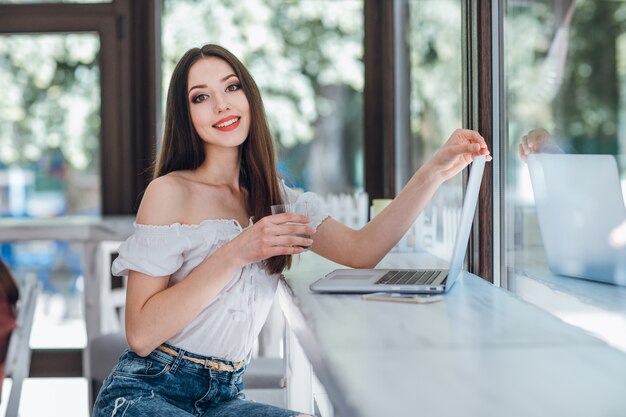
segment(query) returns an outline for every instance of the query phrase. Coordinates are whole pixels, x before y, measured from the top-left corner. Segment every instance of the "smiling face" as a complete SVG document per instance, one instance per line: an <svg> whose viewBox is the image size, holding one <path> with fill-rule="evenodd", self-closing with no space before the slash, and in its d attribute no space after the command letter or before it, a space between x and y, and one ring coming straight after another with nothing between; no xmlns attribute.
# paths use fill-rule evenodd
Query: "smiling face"
<svg viewBox="0 0 626 417"><path fill-rule="evenodd" d="M199 136L206 144L223 147L236 147L242 144L248 136L250 128L250 110L247 98L241 87L240 81L232 67L225 61L216 57L207 57L199 60L192 65L188 73L187 92L190 115L194 127Z"/></svg>

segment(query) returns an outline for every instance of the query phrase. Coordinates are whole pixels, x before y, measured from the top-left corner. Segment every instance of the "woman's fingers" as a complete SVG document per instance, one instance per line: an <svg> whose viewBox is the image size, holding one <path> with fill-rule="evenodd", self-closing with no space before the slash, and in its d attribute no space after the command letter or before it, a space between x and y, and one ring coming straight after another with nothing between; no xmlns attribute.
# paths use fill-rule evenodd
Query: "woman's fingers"
<svg viewBox="0 0 626 417"><path fill-rule="evenodd" d="M488 156L488 160L491 160L490 153L487 148L482 148L480 144L474 143L462 143L464 144L452 145L446 147L447 157L452 160L459 156L463 157L467 163L471 162L474 156L484 155Z"/></svg>
<svg viewBox="0 0 626 417"><path fill-rule="evenodd" d="M487 144L484 138L477 131L464 129L459 129L454 132L451 137L453 139L453 142L460 143L479 144L479 150L488 150Z"/></svg>
<svg viewBox="0 0 626 417"><path fill-rule="evenodd" d="M313 244L313 240L305 235L283 235L277 236L273 239L274 244L271 246L280 246L289 247L293 246L308 247Z"/></svg>
<svg viewBox="0 0 626 417"><path fill-rule="evenodd" d="M519 155L522 160L522 161L526 162L527 158L527 155L522 144L520 143L518 146L518 151Z"/></svg>
<svg viewBox="0 0 626 417"><path fill-rule="evenodd" d="M303 214L299 213L283 213L267 216L263 219L265 219L273 224L296 223L301 223L305 224L310 221L309 217Z"/></svg>
<svg viewBox="0 0 626 417"><path fill-rule="evenodd" d="M289 254L293 253L292 249L288 249L284 252L277 248L291 248L295 246L310 247L313 243L311 236L317 232L315 228L307 224L310 220L307 216L301 214L291 213L282 213L282 214L267 216L259 223L259 238L262 248L272 254L269 256L276 256L276 254Z"/></svg>
<svg viewBox="0 0 626 417"><path fill-rule="evenodd" d="M262 231L263 234L274 236L282 235L299 234L306 234L310 235L315 234L316 230L313 226L308 225L306 221L302 222L297 222L292 221L284 222L282 220L278 221L274 219L268 219L268 222L265 226ZM306 216L305 219L309 219ZM267 216L270 217L275 217L273 216Z"/></svg>
<svg viewBox="0 0 626 417"><path fill-rule="evenodd" d="M484 155L489 155L490 153L486 141L477 131L464 129L456 129L453 133L444 148L448 148L452 151L450 156L454 156L460 154L469 154L473 156Z"/></svg>
<svg viewBox="0 0 626 417"><path fill-rule="evenodd" d="M486 143L483 137L478 132L474 130L464 129L457 129L452 133L451 137L455 137L484 144L486 148Z"/></svg>
<svg viewBox="0 0 626 417"><path fill-rule="evenodd" d="M530 131L521 137L518 147L518 152L522 161L526 162L528 155L535 153L548 152L561 153L561 149L550 139L550 133L546 130L542 128L535 128Z"/></svg>

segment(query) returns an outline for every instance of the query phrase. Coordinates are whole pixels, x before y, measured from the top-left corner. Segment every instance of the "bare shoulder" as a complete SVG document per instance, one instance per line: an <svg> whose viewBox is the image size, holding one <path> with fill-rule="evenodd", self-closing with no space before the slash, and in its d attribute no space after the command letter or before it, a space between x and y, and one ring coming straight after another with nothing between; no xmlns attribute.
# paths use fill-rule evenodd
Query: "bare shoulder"
<svg viewBox="0 0 626 417"><path fill-rule="evenodd" d="M181 222L186 201L189 197L189 191L185 180L175 175L164 175L151 181L147 188L142 199L137 216L137 223L155 225L166 225Z"/></svg>

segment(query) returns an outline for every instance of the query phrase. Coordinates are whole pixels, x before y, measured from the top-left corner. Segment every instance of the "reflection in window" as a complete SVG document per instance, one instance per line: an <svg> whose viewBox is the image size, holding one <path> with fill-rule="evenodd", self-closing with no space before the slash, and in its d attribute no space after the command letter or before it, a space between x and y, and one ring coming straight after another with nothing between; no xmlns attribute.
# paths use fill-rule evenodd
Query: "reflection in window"
<svg viewBox="0 0 626 417"><path fill-rule="evenodd" d="M516 277L523 274L549 280L554 279L547 261L527 166L519 152L519 142L532 129L543 128L548 145L543 151L577 154L607 154L615 156L620 164L624 179L624 156L626 152L626 38L623 31L626 26L626 3L618 1L578 0L554 0L530 1L512 0L506 3L504 27L505 36L504 49L508 135L504 158L506 191L505 196L505 265L509 275L502 280L516 291Z"/></svg>
<svg viewBox="0 0 626 417"><path fill-rule="evenodd" d="M34 35L0 35L0 89L3 93L3 99L0 103L0 216L26 219L78 215L94 216L100 214L100 75L98 63L99 37L94 34ZM84 344L84 322L82 308L82 280L80 248L62 241L0 244L0 254L20 279L35 275L42 285L43 293L38 306L32 338L34 347L76 347Z"/></svg>
<svg viewBox="0 0 626 417"><path fill-rule="evenodd" d="M408 179L421 165L433 156L436 151L447 139L454 129L461 127L462 105L462 71L461 0L410 0L409 7L408 35L410 70L410 142L405 145L410 154L409 171L399 175ZM450 258L456 233L456 226L460 212L462 193L462 175L457 176L443 185L418 221L416 239L417 249L426 249L444 258Z"/></svg>
<svg viewBox="0 0 626 417"><path fill-rule="evenodd" d="M290 184L324 194L363 190L362 122L363 58L363 1L347 0L328 2L313 1L289 2L282 0L257 0L235 3L224 1L199 2L188 0L166 0L163 5L162 40L164 93L166 94L171 72L176 62L187 49L209 43L221 44L238 56L251 72L261 90L270 126L276 142L282 174Z"/></svg>
<svg viewBox="0 0 626 417"><path fill-rule="evenodd" d="M599 153L615 155L619 160L623 159L626 136L626 108L620 93L626 80L626 43L622 33L625 22L626 3L602 1L548 0L539 2L512 1L508 3L505 20L505 45L508 131L507 178L509 211L507 221L514 239L509 242L516 253L545 265L542 242L536 220L532 189L529 182L527 168L518 155L518 144L523 135L536 128L544 128L549 134L550 144L566 153L586 154Z"/></svg>
<svg viewBox="0 0 626 417"><path fill-rule="evenodd" d="M529 2L513 1L508 4L506 20L506 48L510 145L514 144L524 132L536 127L543 127L549 131L560 147L570 153L597 153L620 154L624 146L626 137L618 131L623 129L623 110L620 101L620 92L626 73L626 50L623 32L625 4L620 2L559 0L555 1Z"/></svg>

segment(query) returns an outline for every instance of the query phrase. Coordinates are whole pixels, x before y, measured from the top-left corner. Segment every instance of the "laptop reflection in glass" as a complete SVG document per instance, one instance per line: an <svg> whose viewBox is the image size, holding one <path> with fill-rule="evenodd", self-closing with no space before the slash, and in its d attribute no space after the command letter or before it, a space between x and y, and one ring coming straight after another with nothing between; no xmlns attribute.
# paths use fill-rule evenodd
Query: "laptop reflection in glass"
<svg viewBox="0 0 626 417"><path fill-rule="evenodd" d="M556 274L621 285L626 285L626 248L619 248L612 244L610 237L612 231L626 220L626 210L621 189L618 167L615 158L610 155L532 154L527 159L542 239L550 270Z"/></svg>

